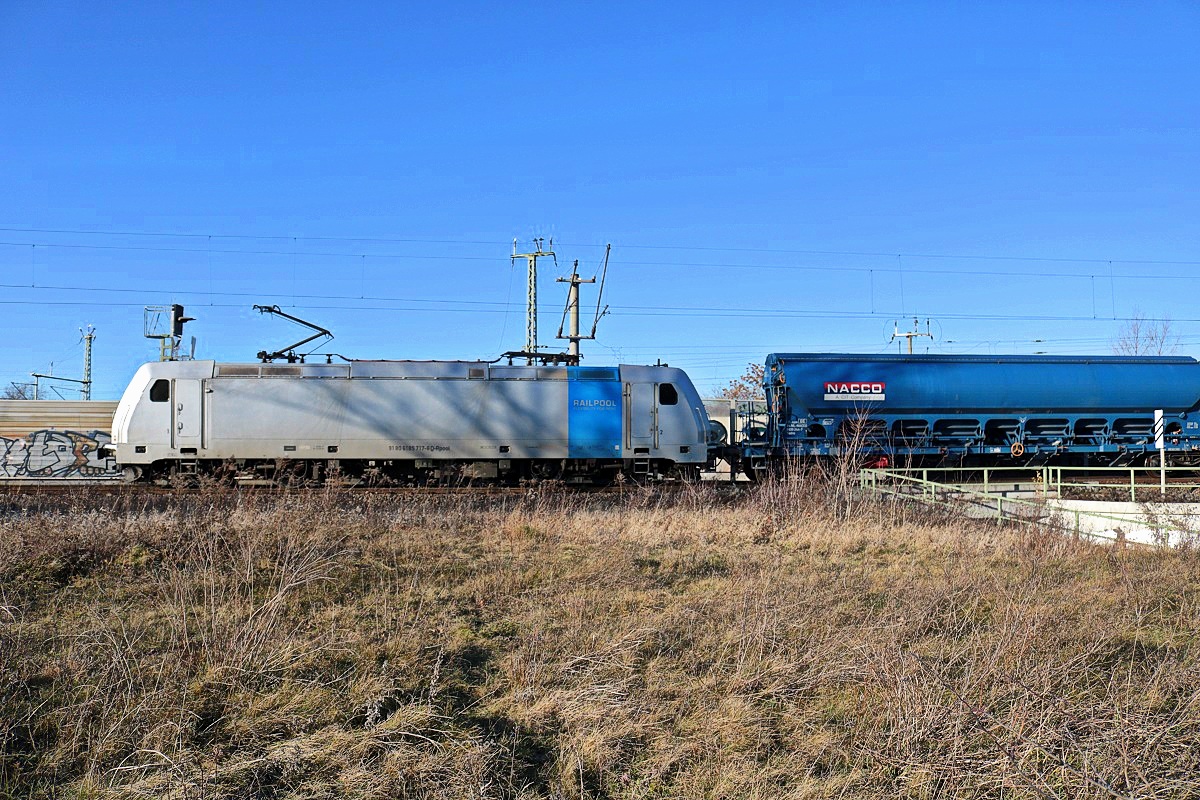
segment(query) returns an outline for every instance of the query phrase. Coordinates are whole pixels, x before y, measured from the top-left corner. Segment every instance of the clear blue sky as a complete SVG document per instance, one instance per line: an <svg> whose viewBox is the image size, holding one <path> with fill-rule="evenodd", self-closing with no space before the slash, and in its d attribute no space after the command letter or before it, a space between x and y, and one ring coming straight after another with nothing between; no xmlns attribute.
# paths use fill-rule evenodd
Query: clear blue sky
<svg viewBox="0 0 1200 800"><path fill-rule="evenodd" d="M542 264L541 341L556 331L564 293L553 281L576 257L593 273L607 241L614 244L599 343L584 345L586 363L667 361L687 368L702 390L721 384L770 351L886 350L894 319L931 318L939 352L1108 352L1125 316L1170 316L1185 353L1200 352L1200 7L1193 3L730 3L354 4L0 3L0 383L24 380L32 370L79 376L79 326L96 325L96 398L116 398L139 362L155 357L154 344L141 338L143 304L185 303L200 356L236 361L292 341L292 327L250 312L252 303L274 303L335 330L331 350L362 358L489 358L524 345L524 270L508 266L511 239L553 235L561 269Z"/></svg>

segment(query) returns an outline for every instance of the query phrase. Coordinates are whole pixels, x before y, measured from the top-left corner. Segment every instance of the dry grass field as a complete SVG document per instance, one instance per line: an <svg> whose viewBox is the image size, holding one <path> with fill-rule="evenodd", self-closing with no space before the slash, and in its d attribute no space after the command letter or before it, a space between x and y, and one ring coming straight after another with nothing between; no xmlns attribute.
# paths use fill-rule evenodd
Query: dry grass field
<svg viewBox="0 0 1200 800"><path fill-rule="evenodd" d="M1200 554L1085 545L1036 529L1010 529L858 500L832 486L768 484L734 499L706 486L669 493L425 496L334 493L42 498L0 493L0 798L937 798L1200 797Z"/></svg>

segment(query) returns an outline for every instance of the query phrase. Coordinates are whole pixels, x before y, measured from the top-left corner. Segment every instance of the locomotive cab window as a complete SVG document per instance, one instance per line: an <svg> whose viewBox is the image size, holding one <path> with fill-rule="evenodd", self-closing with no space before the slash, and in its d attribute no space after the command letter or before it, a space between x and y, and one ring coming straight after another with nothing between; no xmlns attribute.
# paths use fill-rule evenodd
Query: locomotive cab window
<svg viewBox="0 0 1200 800"><path fill-rule="evenodd" d="M153 402L167 402L170 398L170 382L166 379L158 379L152 385L150 391L150 400Z"/></svg>
<svg viewBox="0 0 1200 800"><path fill-rule="evenodd" d="M659 403L662 405L674 405L678 403L678 393L675 387L671 384L659 384Z"/></svg>

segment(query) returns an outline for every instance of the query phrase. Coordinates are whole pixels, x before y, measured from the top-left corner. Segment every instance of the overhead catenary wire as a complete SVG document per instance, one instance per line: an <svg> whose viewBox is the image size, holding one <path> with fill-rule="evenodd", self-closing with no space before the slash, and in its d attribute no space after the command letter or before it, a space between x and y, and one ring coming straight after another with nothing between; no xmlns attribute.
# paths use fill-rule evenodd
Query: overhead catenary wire
<svg viewBox="0 0 1200 800"><path fill-rule="evenodd" d="M718 317L760 316L765 317L831 319L847 318L866 319L893 316L903 313L895 309L848 309L840 311L817 311L812 309L713 306L617 305L611 308L611 313L619 315ZM922 311L921 315L935 316L947 319L961 319L1076 322L1080 321L1157 322L1179 323L1200 322L1198 318L1164 316L1158 317L1136 315L1104 317L1097 316L1093 306L1093 314L1039 314L969 313L945 311ZM368 302L406 303L453 306L461 308L431 309L395 308L391 310L493 311L487 306L494 306L498 312L508 307L508 303L499 301L381 296L295 293L292 300L357 300ZM66 291L96 293L119 293L149 297L162 296L153 290L112 287L58 284L37 286L5 282L0 288L39 291ZM264 295L264 289L252 292L182 291L174 290L171 295L181 297L217 296L224 297L258 297ZM138 305L79 301L11 300L0 301L10 305ZM311 306L317 308L337 308L333 306ZM209 302L210 307L222 306Z"/></svg>
<svg viewBox="0 0 1200 800"><path fill-rule="evenodd" d="M818 311L809 309L713 306L617 305L610 308L613 315L724 317L762 316L766 317L830 319L870 319L901 314L900 310L852 309L837 311ZM1029 321L1069 321L1168 322L1173 323L1200 322L1200 318L1142 316L1138 315L1101 318L1096 315L972 313L944 311L922 311L921 316L935 316L947 319L975 319ZM503 313L506 302L399 297L310 294L295 294L296 300L359 300L369 302L414 303L471 306L458 309L387 308L375 310L399 310ZM121 293L154 297L158 293L145 289L60 285L31 287L21 284L0 284L0 288L8 288L41 291L67 291ZM139 303L108 303L90 300L84 301L8 300L0 302L11 305L37 305L116 306L143 305ZM204 295L232 297L260 296L265 292L235 292L177 291L170 293L178 298ZM209 304L210 307L241 307L235 304ZM314 308L340 308L336 306L309 305ZM344 307L371 310L370 306ZM490 309L482 306L495 306L500 308Z"/></svg>
<svg viewBox="0 0 1200 800"><path fill-rule="evenodd" d="M1200 274L1182 275L1108 272L1101 276L1096 273L965 269L942 269L904 265L900 258L961 258L969 261L974 256L916 256L909 254L890 254L898 262L896 267L840 264L806 264L800 263L778 264L735 262L687 261L623 261L623 266L642 267L695 268L723 269L860 273L873 280L873 273L890 273L900 276L917 274L940 275L1012 277L1040 279L1053 278L1087 280L1103 277L1112 280L1185 280L1200 281ZM489 255L453 255L311 251L297 253L293 250L231 249L73 243L0 241L0 247L18 247L160 253L204 254L210 260L213 255L269 256L341 259L420 261L474 261L495 262L497 257ZM1017 257L997 257L997 260L1072 263L1112 263L1190 266L1200 265L1200 261L1161 261L1115 260L1100 262L1078 259L1028 259ZM832 255L866 255L870 254L828 253Z"/></svg>
<svg viewBox="0 0 1200 800"><path fill-rule="evenodd" d="M888 318L900 315L897 309L872 311L861 309L852 309L836 312L799 309L640 306L610 306L613 316L725 318L870 319ZM1011 321L1080 322L1135 322L1200 323L1200 317L1172 317L1120 316L1109 318L1097 318L1090 315L971 313L940 311L921 311L920 316L932 316L947 319ZM431 313L475 313L504 314L505 308L431 308L360 305L349 306L306 303L296 307L316 309L363 311L401 311ZM3 299L0 305L43 305L89 307L144 307L144 302L121 302L86 300L21 300ZM372 302L483 303L488 301L378 300ZM228 303L213 303L207 307L226 308L244 308L244 304ZM207 294L201 290L193 292L174 292L172 296L181 297ZM553 319L552 313L538 314ZM359 299L331 297L330 299ZM147 290L148 297L155 294Z"/></svg>
<svg viewBox="0 0 1200 800"><path fill-rule="evenodd" d="M14 281L0 286L11 291L1 306L122 307L133 308L161 300L164 294L180 299L217 308L245 308L235 299L286 294L294 307L360 312L452 315L501 314L511 310L511 272L505 301L366 293L367 264L409 262L420 270L423 261L433 270L448 262L464 262L464 269L499 259L470 248L504 246L506 242L483 239L438 239L363 237L281 236L89 231L65 229L7 227L0 230L28 235L29 242L0 241L0 265L5 251L13 253L11 276L18 279L23 253L9 248L28 248L31 285ZM675 270L756 270L810 272L841 276L840 288L869 282L871 291L844 298L867 308L836 302L834 310L806 298L807 308L781 307L751 302L740 305L613 305L614 316L633 318L880 320L914 312L947 320L1066 323L1161 322L1192 324L1200 320L1189 316L1118 314L1117 293L1126 288L1117 281L1200 281L1200 272L1178 276L1165 267L1199 265L1200 261L1149 259L1107 259L901 253L842 250L803 250L624 244L616 248L644 253L640 261L621 260L622 265L665 273ZM935 302L947 312L923 307L921 296L934 282L911 277L919 275L1005 278L1031 282L1088 280L1094 295L1096 278L1108 281L1109 298L1093 297L1089 313L1082 313L1089 293L1072 283L1056 285L1079 299L1069 310L1056 305L1039 314L1034 304L999 312L975 313L947 298ZM178 254L178 258L158 258L185 272L147 274L150 280L171 287L158 289L86 285L88 280L54 280L80 268L87 257L82 253L108 251L112 256L94 256L96 262L136 270L152 263L159 254ZM1037 345L1048 351L1075 344L1110 343L1112 337L1062 338L1031 336L1029 340L957 339L955 349L989 349L1011 340L1017 346ZM724 354L718 347L700 347L694 352L647 346L646 351L676 352L673 358L718 367L743 363L703 358L705 353ZM178 242L54 241L52 236L139 237L187 237ZM368 245L433 244L455 245L434 253L372 252ZM343 267L345 257L359 259L358 292L348 292ZM234 275L238 285L265 285L269 289L241 292L217 288ZM200 277L185 281L208 287L180 290L179 279L192 265ZM1118 270L1121 265L1163 265L1155 274ZM910 310L905 296L891 297L897 275L907 296L916 296ZM82 292L138 302L106 302L98 297L72 298L66 295ZM304 242L346 242L353 247L302 247ZM772 258L707 257L723 253L767 254ZM960 259L963 264L921 264L920 259ZM281 243L264 246L239 247L239 240ZM682 254L682 260L653 257L654 251ZM781 347L777 341L759 350L807 350ZM902 309L877 307L877 303L888 305L900 298ZM402 263L394 274L407 276L412 269ZM854 263L859 258L880 258L884 263ZM818 263L822 259L790 256L822 256L838 263ZM990 268L979 261L1009 262ZM341 284L319 275L324 268ZM859 343L852 346L862 351L875 345ZM1178 343L1192 343L1195 338L1179 336ZM1051 269L1032 269L1034 264L1051 265ZM836 346L822 340L819 350ZM981 281L963 287L995 285ZM1038 285L1031 294L1051 287ZM80 251L79 257L59 252Z"/></svg>
<svg viewBox="0 0 1200 800"><path fill-rule="evenodd" d="M1167 260L1163 259L1027 256L988 254L969 254L812 249L748 247L720 247L693 245L654 245L630 243L621 243L616 247L627 249L710 252L735 252L773 254L853 256L890 258L899 256L906 258L975 260L1105 264L1115 263L1193 266L1200 265L1200 260ZM90 230L64 228L0 227L0 232L108 236L202 238L257 240L287 240L374 243L508 246L509 240L467 239L430 239L415 237L343 236L294 236L279 234L255 234ZM601 243L572 242L559 240L560 246L579 247L604 247Z"/></svg>

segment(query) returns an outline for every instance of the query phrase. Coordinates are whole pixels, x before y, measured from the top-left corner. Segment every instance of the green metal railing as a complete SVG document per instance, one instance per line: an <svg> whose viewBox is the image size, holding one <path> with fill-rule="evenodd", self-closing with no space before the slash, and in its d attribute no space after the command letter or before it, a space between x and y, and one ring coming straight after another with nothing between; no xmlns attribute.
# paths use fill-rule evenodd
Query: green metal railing
<svg viewBox="0 0 1200 800"><path fill-rule="evenodd" d="M997 522L1010 521L1025 524L1055 524L1053 517L1065 517L1074 524L1056 526L1070 531L1077 539L1081 536L1111 541L1125 541L1123 536L1083 530L1082 523L1086 518L1129 525L1135 524L1156 530L1156 540L1166 541L1171 533L1193 535L1197 532L1185 525L1166 524L1156 519L1145 518L1138 520L1097 512L1074 509L1057 509L1047 506L1047 488L1052 487L1094 485L1061 480L1063 471L1094 472L1097 468L1039 467L1041 495L1038 499L1007 497L992 492L997 473L1032 473L1028 468L999 467L973 469L973 473L983 472L982 490L977 483L943 483L929 479L930 474L962 474L965 470L948 468L888 469L862 469L859 474L860 488L883 495L945 507L961 507L964 501L969 501L982 508L994 508ZM1134 476L1131 483L1131 497L1136 498L1136 473L1149 468L1108 468L1122 472L1133 470ZM1113 485L1097 483L1096 486L1109 487Z"/></svg>
<svg viewBox="0 0 1200 800"><path fill-rule="evenodd" d="M1200 472L1194 467L1076 467L1049 466L1041 468L1044 473L1043 482L1046 487L1052 487L1061 496L1064 487L1077 489L1082 488L1092 489L1117 488L1118 484L1112 482L1106 483L1085 479L1090 475L1099 474L1119 476L1128 475L1128 482L1122 481L1119 486L1128 486L1130 502L1150 502L1161 501L1167 490L1187 490L1200 489ZM1182 481L1171 479L1172 474L1191 479ZM1074 480L1070 477L1076 474L1084 476L1084 480ZM1148 477L1151 481L1138 481L1139 476Z"/></svg>
<svg viewBox="0 0 1200 800"><path fill-rule="evenodd" d="M1085 467L1053 466L1029 467L1006 466L1002 467L971 467L887 468L868 471L899 476L919 477L925 481L933 481L941 476L950 477L972 474L982 479L969 482L942 480L937 482L949 486L971 487L981 485L988 494L1000 483L1014 483L1014 476L1024 478L1023 482L1032 483L1043 492L1053 491L1061 496L1063 489L1127 489L1130 502L1154 502L1163 498L1164 488L1162 476L1185 476L1194 479L1190 481L1171 480L1164 486L1172 490L1200 490L1200 468L1179 466L1162 468L1157 466ZM1128 480L1103 482L1097 479L1097 475L1127 476Z"/></svg>

